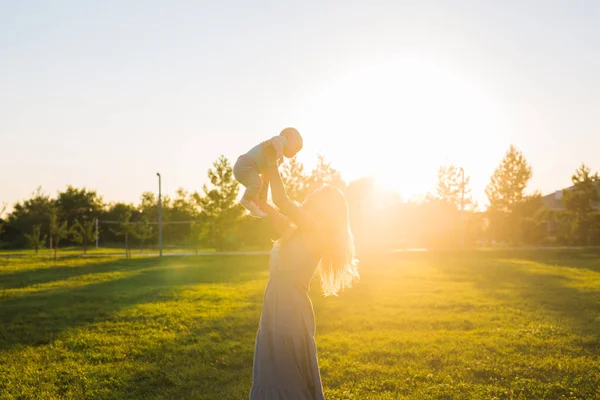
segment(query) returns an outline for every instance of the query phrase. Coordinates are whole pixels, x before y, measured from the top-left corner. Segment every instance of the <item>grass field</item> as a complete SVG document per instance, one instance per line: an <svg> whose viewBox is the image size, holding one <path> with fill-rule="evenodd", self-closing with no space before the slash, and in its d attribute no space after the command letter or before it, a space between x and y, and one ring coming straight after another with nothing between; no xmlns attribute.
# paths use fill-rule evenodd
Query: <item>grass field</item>
<svg viewBox="0 0 600 400"><path fill-rule="evenodd" d="M125 257L125 249L120 247L102 247L98 248L92 247L87 250L86 255L90 256L109 255L120 255ZM9 249L0 249L0 266L2 262L1 258L26 257L36 256L34 250L28 249L13 250ZM159 252L157 248L147 248L131 247L131 257L142 256L157 256ZM84 255L82 249L77 247L65 247L58 250L57 257L65 257L80 256ZM163 249L163 253L195 253L196 248L180 247L167 247ZM46 247L38 251L37 257L40 259L54 257L54 252ZM214 248L200 248L197 253L215 252ZM250 248L246 248L242 250L252 251L256 249Z"/></svg>
<svg viewBox="0 0 600 400"><path fill-rule="evenodd" d="M362 257L360 284L336 298L322 298L315 280L311 292L317 320L317 343L326 399L600 399L600 253L554 251L512 252L430 253L401 253ZM25 258L0 261L0 399L246 399L250 388L253 348L267 272L267 256L210 256L198 257L136 258L127 261L110 258L63 258L54 263L46 259Z"/></svg>

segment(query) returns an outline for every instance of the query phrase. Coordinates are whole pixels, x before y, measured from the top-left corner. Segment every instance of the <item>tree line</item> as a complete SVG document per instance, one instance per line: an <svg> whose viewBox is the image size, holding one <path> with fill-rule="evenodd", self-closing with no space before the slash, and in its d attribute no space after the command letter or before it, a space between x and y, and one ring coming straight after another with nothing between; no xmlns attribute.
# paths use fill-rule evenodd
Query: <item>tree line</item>
<svg viewBox="0 0 600 400"><path fill-rule="evenodd" d="M548 207L539 192L526 193L533 169L521 151L511 145L492 175L485 191L490 205L481 213L470 195L469 176L455 165L440 166L436 187L421 201L405 201L395 194L381 190L372 178L363 178L347 183L336 169L320 154L315 168L308 172L296 158L288 160L282 165L282 177L291 199L301 203L307 194L325 184L337 186L346 193L349 205L352 228L359 248L448 247L494 244L521 245L600 245L600 177L584 164L576 169L572 177L573 186L565 190L558 207ZM0 208L0 246L8 248L50 248L56 253L59 246L81 246L83 253L98 240L105 246L124 245L129 256L133 247L157 246L158 199L153 192L143 192L138 205L121 202L107 204L94 190L69 186L52 197L38 188L29 199L16 203L7 215ZM268 221L249 217L237 202L240 186L233 177L231 161L221 155L207 172L208 182L200 191L189 192L180 187L174 197L162 196L163 234L165 247L209 248L219 250L233 250L241 248L268 248L276 237Z"/></svg>

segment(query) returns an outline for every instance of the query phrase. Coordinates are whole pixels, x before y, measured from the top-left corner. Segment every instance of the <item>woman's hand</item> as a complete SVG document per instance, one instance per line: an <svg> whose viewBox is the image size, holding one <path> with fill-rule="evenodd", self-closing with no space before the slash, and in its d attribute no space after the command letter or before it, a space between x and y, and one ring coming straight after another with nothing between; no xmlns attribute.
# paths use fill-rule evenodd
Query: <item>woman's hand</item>
<svg viewBox="0 0 600 400"><path fill-rule="evenodd" d="M266 213L270 208L272 208L267 202L265 199L259 198L256 202L256 203L262 211Z"/></svg>
<svg viewBox="0 0 600 400"><path fill-rule="evenodd" d="M262 211L266 213L273 226L280 235L284 235L293 227L289 219L283 215L276 209L268 204L264 199L258 199L257 204Z"/></svg>

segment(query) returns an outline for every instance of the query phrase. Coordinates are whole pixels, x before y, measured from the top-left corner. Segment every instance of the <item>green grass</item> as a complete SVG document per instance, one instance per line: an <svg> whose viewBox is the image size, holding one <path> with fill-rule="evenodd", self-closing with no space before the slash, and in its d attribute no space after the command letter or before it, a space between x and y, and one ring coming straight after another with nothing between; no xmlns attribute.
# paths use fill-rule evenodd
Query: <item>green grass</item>
<svg viewBox="0 0 600 400"><path fill-rule="evenodd" d="M0 249L0 259L8 257L23 256L31 257L36 256L40 258L54 258L54 252L47 248L39 250L37 256L33 249ZM94 246L87 249L87 255L125 255L125 251L124 247L99 247L97 250ZM59 257L83 255L83 250L79 247L60 247L57 253L57 257ZM149 255L158 255L158 250L155 246L150 248L146 247L141 250L139 247L134 246L130 249L132 256ZM185 252L190 253L195 253L195 248L181 247L169 247L163 249L163 253L181 253ZM215 248L199 248L198 253L215 252ZM242 249L245 250L254 250L252 249Z"/></svg>
<svg viewBox="0 0 600 400"><path fill-rule="evenodd" d="M365 256L360 264L362 279L357 286L335 298L322 298L315 280L311 292L317 320L317 345L326 398L334 399L600 399L600 253L554 251L510 252L432 253L405 253ZM267 256L215 256L136 259L65 257L55 263L37 258L11 259L0 262L0 399L246 399L250 388L253 348L267 272Z"/></svg>

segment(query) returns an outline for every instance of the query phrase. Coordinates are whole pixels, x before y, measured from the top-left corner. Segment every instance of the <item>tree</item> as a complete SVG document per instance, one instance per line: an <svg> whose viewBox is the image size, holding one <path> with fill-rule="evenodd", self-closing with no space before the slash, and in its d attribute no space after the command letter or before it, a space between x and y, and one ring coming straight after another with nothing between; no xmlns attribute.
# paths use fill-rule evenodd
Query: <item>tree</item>
<svg viewBox="0 0 600 400"><path fill-rule="evenodd" d="M82 246L84 255L87 253L87 249L89 244L94 242L97 238L97 233L95 229L95 224L93 220L84 220L82 224L79 219L76 219L72 227L71 233L73 238L74 242Z"/></svg>
<svg viewBox="0 0 600 400"><path fill-rule="evenodd" d="M83 188L79 189L69 185L65 191L59 192L55 203L61 216L67 221L70 226L74 226L76 220L81 220L85 218L91 220L99 216L104 206L102 198L98 195L96 191Z"/></svg>
<svg viewBox="0 0 600 400"><path fill-rule="evenodd" d="M69 235L69 230L67 221L59 221L58 211L56 208L52 208L50 212L50 224L49 222L50 230L50 235L54 250L54 259L56 262L57 256L57 251L61 240Z"/></svg>
<svg viewBox="0 0 600 400"><path fill-rule="evenodd" d="M194 201L194 198L184 189L180 187L177 189L175 198L172 202L172 218L174 221L183 220L183 221L193 219L197 214L197 206Z"/></svg>
<svg viewBox="0 0 600 400"><path fill-rule="evenodd" d="M238 203L237 198L239 191L239 184L233 177L233 170L228 160L225 156L221 155L213 164L212 168L208 170L208 177L210 181L210 185L203 185L204 196L195 193L195 199L197 203L201 208L207 220L207 230L205 234L205 240L218 250L223 250L237 247L239 243L235 237L236 226L243 212L243 208Z"/></svg>
<svg viewBox="0 0 600 400"><path fill-rule="evenodd" d="M471 191L469 187L470 179L469 175L464 177L464 182L463 184L461 169L453 165L448 166L441 166L438 170L438 181L437 181L435 197L442 202L452 206L456 209L463 209L474 208L476 205L470 194ZM464 191L464 201L463 198L463 189Z"/></svg>
<svg viewBox="0 0 600 400"><path fill-rule="evenodd" d="M31 195L29 199L15 204L12 211L7 218L7 224L13 228L17 235L7 238L14 246L25 246L26 242L24 234L33 231L33 227L37 225L41 225L41 230L42 234L50 234L47 223L50 216L50 211L54 206L54 201L47 194L43 193L41 187L38 187ZM52 250L52 242L50 242L50 247Z"/></svg>
<svg viewBox="0 0 600 400"><path fill-rule="evenodd" d="M530 195L524 196L522 200L514 205L512 212L507 216L508 220L508 226L513 227L511 239L516 243L526 245L535 245L540 243L547 237L547 221L549 217L548 211L543 208L542 196L538 191Z"/></svg>
<svg viewBox="0 0 600 400"><path fill-rule="evenodd" d="M291 200L298 202L302 202L306 196L309 184L310 183L309 178L304 171L304 165L298 161L296 155L295 157L288 159L283 163L281 173L282 180L286 189L286 193Z"/></svg>
<svg viewBox="0 0 600 400"><path fill-rule="evenodd" d="M153 232L153 228L149 223L148 218L144 216L142 219L141 223L137 224L136 229L132 232L134 236L140 240L140 254L143 250L143 246L145 241L152 236Z"/></svg>
<svg viewBox="0 0 600 400"><path fill-rule="evenodd" d="M120 224L123 216L126 212L131 214L130 220L139 220L142 216L140 212L134 205L120 202L118 203L114 203L109 205L107 210L101 216L102 221L113 224ZM100 233L101 237L99 238L105 243L115 243L121 241L120 236L116 234L120 229L108 229Z"/></svg>
<svg viewBox="0 0 600 400"><path fill-rule="evenodd" d="M453 165L441 166L438 170L438 178L435 193L426 195L426 201L420 211L428 222L420 229L422 236L427 242L427 246L439 246L446 247L464 244L468 232L473 230L467 225L473 220L472 216L465 214L467 210L474 211L476 204L470 195L470 177L465 176L463 182L463 170Z"/></svg>
<svg viewBox="0 0 600 400"><path fill-rule="evenodd" d="M199 221L195 221L191 223L190 230L190 237L195 247L195 254L198 255L199 248L199 244L203 231L203 226Z"/></svg>
<svg viewBox="0 0 600 400"><path fill-rule="evenodd" d="M40 248L42 248L46 240L46 235L41 235L41 225L34 226L31 234L26 234L24 235L28 242L30 247L34 250L37 256Z"/></svg>
<svg viewBox="0 0 600 400"><path fill-rule="evenodd" d="M325 158L322 154L318 154L317 163L315 167L312 171L308 179L308 183L307 194L327 184L338 187L340 189L345 189L346 185L338 171L331 166L331 162L326 162Z"/></svg>
<svg viewBox="0 0 600 400"><path fill-rule="evenodd" d="M5 223L2 217L6 209L6 205L2 204L1 206L0 204L0 237L4 231L4 227Z"/></svg>
<svg viewBox="0 0 600 400"><path fill-rule="evenodd" d="M179 188L176 193L176 196L171 203L169 219L176 222L184 222L193 221L198 218L198 207L193 194L189 194L185 189ZM173 242L179 244L186 243L190 235L190 224L186 223L179 223L165 226L163 236L167 236Z"/></svg>
<svg viewBox="0 0 600 400"><path fill-rule="evenodd" d="M522 220L533 216L527 215L526 211L531 211L532 207L526 207L516 210L524 202L535 204L539 198L537 194L532 198L523 194L532 175L532 168L527 162L522 152L515 147L511 145L500 164L495 170L485 191L490 203L487 212L490 225L489 231L495 240L518 242L522 234Z"/></svg>
<svg viewBox="0 0 600 400"><path fill-rule="evenodd" d="M131 210L127 209L121 214L120 219L119 228L115 230L111 229L116 236L123 236L125 240L126 259L130 259L131 255L129 244L129 238L134 235L135 231L135 225L131 221L132 214Z"/></svg>
<svg viewBox="0 0 600 400"><path fill-rule="evenodd" d="M156 197L153 192L143 192L141 196L141 200L138 209L140 213L151 221L158 221L158 202Z"/></svg>
<svg viewBox="0 0 600 400"><path fill-rule="evenodd" d="M564 191L563 202L566 209L583 215L591 212L600 204L600 195L599 191L600 183L600 178L597 172L592 175L590 168L583 163L572 176L573 189Z"/></svg>
<svg viewBox="0 0 600 400"><path fill-rule="evenodd" d="M574 241L581 244L590 244L594 241L592 232L595 228L595 224L590 217L592 212L600 205L600 178L597 172L592 174L590 168L583 163L576 171L572 178L573 188L564 191L563 199L563 203L567 211L571 213L574 218L573 232L576 236Z"/></svg>
<svg viewBox="0 0 600 400"><path fill-rule="evenodd" d="M491 207L496 211L506 212L511 211L514 205L522 201L524 197L524 192L527 185L532 176L532 168L527 162L522 152L513 145L511 145L500 164L494 172L488 185L485 190L487 196Z"/></svg>

